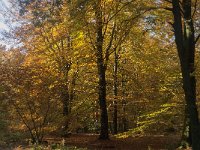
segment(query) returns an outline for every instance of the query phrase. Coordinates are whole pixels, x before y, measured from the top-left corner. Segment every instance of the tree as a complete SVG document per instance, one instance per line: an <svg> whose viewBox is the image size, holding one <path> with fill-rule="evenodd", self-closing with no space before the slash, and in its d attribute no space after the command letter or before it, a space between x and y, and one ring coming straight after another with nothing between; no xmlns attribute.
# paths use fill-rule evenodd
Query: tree
<svg viewBox="0 0 200 150"><path fill-rule="evenodd" d="M175 40L177 48L181 66L181 70L183 79L183 88L185 93L186 109L187 114L188 112L189 118L189 123L191 135L192 143L192 149L196 150L200 149L200 131L198 113L196 101L196 89L195 68L195 46L196 42L195 37L195 33L193 20L192 11L192 1L190 0L185 0L181 1L177 0L172 0L173 11L174 21L173 26L174 30Z"/></svg>
<svg viewBox="0 0 200 150"><path fill-rule="evenodd" d="M163 13L158 7L169 2L163 3L160 1L150 0L146 1L114 0L92 0L88 1L84 0L62 1L58 0L50 1L20 0L21 10L21 15L19 20L22 22L15 30L15 37L20 43L19 48L23 55L23 59L16 66L17 57L22 55L10 55L12 61L4 63L8 65L8 72L4 72L5 78L9 73L11 74L0 89L6 91L9 86L8 98L12 108L13 124L21 119L20 125L24 124L28 129L32 137L33 141L41 141L44 132L55 133L67 135L67 131L76 132L100 132L99 139L109 139L109 129L115 133L123 132L119 135L130 136L135 134L150 133L158 134L166 131L170 128L175 132L179 132L182 125L182 99L180 76L180 71L178 67L178 60L176 54L176 49L173 45L173 37L172 33L168 31L170 27L164 19L173 16L167 12ZM186 32L182 29L184 38ZM183 2L178 4L183 7ZM167 11L172 9L167 7ZM5 69L3 64L1 68ZM182 24L185 24L181 19Z"/></svg>
<svg viewBox="0 0 200 150"><path fill-rule="evenodd" d="M96 25L96 52L95 52L97 60L98 75L99 81L99 101L101 113L101 124L100 139L107 139L109 138L108 133L108 118L106 100L106 66L104 62L103 49L103 39L104 41L103 32L103 27L102 8L102 2L103 1L99 0L94 4L95 13ZM108 57L107 55L106 57Z"/></svg>
<svg viewBox="0 0 200 150"><path fill-rule="evenodd" d="M57 81L59 82L60 89L59 93L63 106L63 110L62 110L64 118L66 118L63 124L63 134L65 137L68 133L69 119L71 108L71 104L74 98L75 90L75 86L78 73L78 58L74 57L75 51L78 47L73 46L73 42L75 43L76 36L76 32L70 32L74 29L71 28L70 19L70 15L68 5L70 3L65 3L61 5L58 1L48 2L40 1L42 2L30 1L19 1L21 8L19 9L23 11L22 17L28 21L32 23L21 26L22 27L15 31L16 35L24 45L24 46L31 55L37 55L49 60L48 66L54 66L53 72L55 72L58 77ZM23 38L28 32L29 34L30 39L23 39ZM32 43L28 42L31 38Z"/></svg>

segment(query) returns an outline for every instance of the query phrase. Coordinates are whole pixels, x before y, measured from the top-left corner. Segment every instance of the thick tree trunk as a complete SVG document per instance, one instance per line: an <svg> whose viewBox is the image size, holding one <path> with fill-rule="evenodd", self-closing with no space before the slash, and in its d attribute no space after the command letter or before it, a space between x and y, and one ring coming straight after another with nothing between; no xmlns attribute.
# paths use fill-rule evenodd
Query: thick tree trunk
<svg viewBox="0 0 200 150"><path fill-rule="evenodd" d="M187 144L188 142L189 146L193 146L191 145L192 143L191 134L189 116L187 108L187 106L185 106L185 111L184 122L182 134L181 141L181 145L184 146L185 146L186 142Z"/></svg>
<svg viewBox="0 0 200 150"><path fill-rule="evenodd" d="M190 79L191 80L189 75L185 76L183 75L184 84L183 82L184 87L186 103L187 111L188 109L189 119L189 129L192 130L188 132L191 132L192 146L194 150L199 150L200 148L200 144L199 125L198 114L196 102L196 96L192 91L191 83ZM191 137L187 138L190 139L190 138ZM185 72L184 74L186 74Z"/></svg>
<svg viewBox="0 0 200 150"><path fill-rule="evenodd" d="M96 25L96 54L98 71L99 85L99 101L100 107L101 121L101 126L99 139L101 139L105 140L109 138L108 131L108 117L107 113L106 96L106 79L105 75L106 71L106 68L104 64L103 51L103 26L101 4L101 0L98 0L96 3L95 7Z"/></svg>
<svg viewBox="0 0 200 150"><path fill-rule="evenodd" d="M104 66L99 65L99 70L98 68L99 72L99 100L101 115L101 125L100 134L99 138L102 139L106 139L110 138L108 136L108 117L107 113L106 98L106 84L105 75L105 71L103 67Z"/></svg>
<svg viewBox="0 0 200 150"><path fill-rule="evenodd" d="M183 86L185 94L186 106L186 110L188 111L189 119L189 123L191 131L192 146L193 150L200 150L200 129L198 117L198 112L196 102L196 82L194 73L195 69L194 65L195 53L195 48L194 31L193 22L191 14L191 0L183 0L182 2L183 14L183 19L181 13L181 9L179 0L173 0L172 2L173 6L174 24L173 24L175 36L175 40L177 47L180 61L183 80ZM182 23L184 25L184 29L182 25ZM184 22L181 21L184 20Z"/></svg>

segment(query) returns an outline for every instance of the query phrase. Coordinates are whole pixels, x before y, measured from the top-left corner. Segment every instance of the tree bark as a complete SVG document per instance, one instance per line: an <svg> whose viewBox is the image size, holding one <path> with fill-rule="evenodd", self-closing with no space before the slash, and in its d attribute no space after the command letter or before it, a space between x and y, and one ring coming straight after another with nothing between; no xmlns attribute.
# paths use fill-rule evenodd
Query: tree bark
<svg viewBox="0 0 200 150"><path fill-rule="evenodd" d="M184 144L188 143L189 146L193 146L191 145L192 143L191 134L189 116L187 108L187 106L185 106L185 110L184 123L182 133L181 141L181 145L185 147L186 148L185 146L187 146Z"/></svg>
<svg viewBox="0 0 200 150"><path fill-rule="evenodd" d="M194 62L195 58L195 48L194 29L193 22L191 14L191 0L183 0L182 2L182 6L183 10L182 11L181 8L179 0L174 0L172 1L173 9L174 22L173 26L175 35L175 40L177 47L179 57L180 61L183 80L183 86L185 95L186 107L187 110L189 115L189 123L191 131L192 146L193 150L199 150L200 148L200 130L198 116L198 112L196 102L196 81L194 72L195 72ZM181 13L183 11L183 16Z"/></svg>
<svg viewBox="0 0 200 150"><path fill-rule="evenodd" d="M116 48L115 50L114 57L115 55L114 62L114 76L113 74L114 80L113 90L114 94L113 109L114 109L113 112L113 133L116 134L118 133L118 112L117 103L118 105L117 100L118 90L117 86L118 80L117 76L118 70L118 56Z"/></svg>
<svg viewBox="0 0 200 150"><path fill-rule="evenodd" d="M104 63L103 52L103 39L104 41L103 34L103 25L101 5L101 0L98 0L95 5L95 9L96 25L96 54L97 62L98 74L99 84L98 82L99 90L99 101L101 118L100 123L101 121L101 126L99 139L103 139L104 140L109 139L108 130L108 116L107 112L106 95L106 76L105 78L106 71L106 67Z"/></svg>
<svg viewBox="0 0 200 150"><path fill-rule="evenodd" d="M122 110L123 114L122 119L122 126L123 124L122 129L123 127L123 132L126 132L128 128L128 123L126 117L126 98L125 100L126 94L125 83L126 81L125 80L125 76L126 75L122 74L122 82L121 80L122 88Z"/></svg>

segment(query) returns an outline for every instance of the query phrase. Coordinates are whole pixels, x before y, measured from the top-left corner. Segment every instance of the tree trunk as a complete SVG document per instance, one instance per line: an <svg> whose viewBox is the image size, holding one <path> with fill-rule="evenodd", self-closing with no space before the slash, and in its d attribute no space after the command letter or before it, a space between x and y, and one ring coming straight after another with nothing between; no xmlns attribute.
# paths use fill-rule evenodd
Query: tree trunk
<svg viewBox="0 0 200 150"><path fill-rule="evenodd" d="M192 143L191 134L189 116L187 108L187 106L185 106L185 111L184 122L182 134L181 141L181 145L185 147L186 149L185 145L186 147L186 143L188 143L189 146L193 146L191 145Z"/></svg>
<svg viewBox="0 0 200 150"><path fill-rule="evenodd" d="M69 97L68 88L66 89L67 88L63 89L62 97L63 107L63 114L64 120L65 120L63 129L62 134L62 136L66 137L68 133L68 118L67 118L69 114Z"/></svg>
<svg viewBox="0 0 200 150"><path fill-rule="evenodd" d="M76 92L75 94L76 81L78 77L78 68L74 73L72 77L72 79L70 88L69 97L69 115L71 112L73 99L74 101L75 97Z"/></svg>
<svg viewBox="0 0 200 150"><path fill-rule="evenodd" d="M107 113L106 96L106 79L105 75L106 71L106 68L104 64L103 51L103 26L102 15L101 4L101 0L98 0L95 6L96 25L96 55L97 61L98 73L99 85L98 83L99 89L99 101L100 107L101 121L100 119L101 125L100 134L99 139L101 139L105 140L109 138L108 131L108 117Z"/></svg>
<svg viewBox="0 0 200 150"><path fill-rule="evenodd" d="M185 95L186 105L186 110L188 111L189 117L189 122L191 131L192 146L193 150L199 150L200 148L200 130L198 116L198 112L196 102L196 81L194 72L195 70L194 64L195 54L195 46L194 33L194 29L193 22L191 14L191 0L183 0L182 2L183 14L183 19L181 13L181 9L179 0L173 0L172 2L173 8L174 24L173 24L175 36L175 40L177 47L178 52L180 61L183 80L183 86ZM182 25L182 23L184 25L184 29ZM181 21L184 20L184 22Z"/></svg>
<svg viewBox="0 0 200 150"><path fill-rule="evenodd" d="M122 125L123 129L123 132L126 132L128 127L126 126L128 126L127 123L128 123L126 117L126 98L125 100L126 95L125 90L126 92L125 85L125 81L126 83L125 79L125 75L123 73L122 76L122 82L121 80L122 84L121 82L122 86L122 113L123 111L122 123L123 127Z"/></svg>
<svg viewBox="0 0 200 150"><path fill-rule="evenodd" d="M118 133L118 115L117 100L118 90L117 85L118 81L117 77L118 69L118 56L116 48L115 50L114 57L115 55L114 62L114 75L113 73L114 81L113 90L114 94L113 109L113 133L116 134Z"/></svg>
<svg viewBox="0 0 200 150"><path fill-rule="evenodd" d="M108 136L108 117L107 113L106 98L106 87L105 72L103 68L101 68L102 66L100 65L98 70L100 70L99 73L99 100L100 106L101 116L101 120L100 123L101 121L100 137L98 138L102 139L106 139L110 138Z"/></svg>

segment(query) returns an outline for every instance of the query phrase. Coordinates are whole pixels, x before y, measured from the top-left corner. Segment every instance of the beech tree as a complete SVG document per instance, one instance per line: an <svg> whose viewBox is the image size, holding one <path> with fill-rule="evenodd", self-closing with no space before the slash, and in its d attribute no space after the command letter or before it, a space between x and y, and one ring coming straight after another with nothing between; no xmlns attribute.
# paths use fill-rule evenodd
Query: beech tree
<svg viewBox="0 0 200 150"><path fill-rule="evenodd" d="M189 128L191 133L192 147L195 150L196 150L200 149L200 128L199 124L198 111L196 101L196 89L195 68L195 45L198 39L198 36L196 40L195 37L195 33L193 17L192 6L192 1L190 0L172 0L172 6L173 6L172 10L174 18L174 22L173 24L175 39L176 44L180 61L183 80L183 88L185 93L186 109L186 115L188 115L189 121ZM194 14L197 8L195 6L194 10Z"/></svg>
<svg viewBox="0 0 200 150"><path fill-rule="evenodd" d="M110 132L119 137L127 137L145 133L162 134L168 131L179 134L182 130L184 119L183 113L184 101L182 101L183 92L181 91L181 70L182 72L186 103L186 115L191 131L192 146L198 150L199 125L196 98L195 47L199 37L195 27L199 22L197 18L197 6L198 2L186 0L166 0L162 1L154 0L143 1L125 0L76 0L70 1L55 0L51 1L39 0L17 0L20 6L16 5L19 16L18 20L22 23L14 29L14 36L20 44L16 44L21 55L10 55L10 60L0 64L1 70L5 70L2 76L3 83L0 87L4 100L9 108L8 99L12 104L11 115L16 123L22 130L27 131L31 134L33 141L42 141L44 133L62 135L69 135L68 132L100 133L99 139L109 139ZM180 71L174 43L174 38L176 43L179 55L181 67ZM170 25L166 22L174 20L173 26L174 34L170 31ZM9 49L8 54L12 53L14 49ZM2 54L0 62L4 59ZM22 55L22 61L18 61ZM5 119L0 115L1 120ZM17 61L18 66L14 66Z"/></svg>

